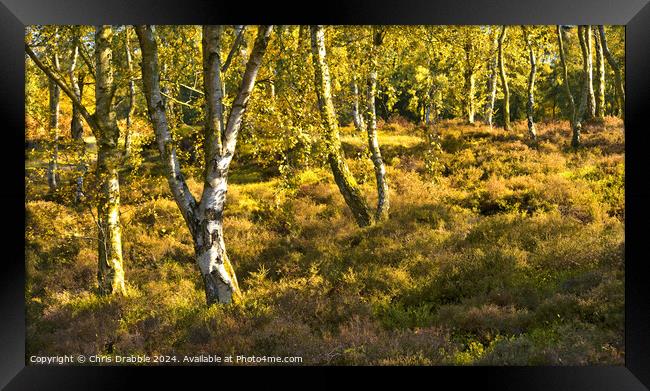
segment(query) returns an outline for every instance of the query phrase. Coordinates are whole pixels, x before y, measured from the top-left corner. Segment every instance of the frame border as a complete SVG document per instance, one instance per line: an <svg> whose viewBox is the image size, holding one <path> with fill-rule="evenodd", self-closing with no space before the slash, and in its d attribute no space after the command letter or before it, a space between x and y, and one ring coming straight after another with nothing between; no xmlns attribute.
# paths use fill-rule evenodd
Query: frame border
<svg viewBox="0 0 650 391"><path fill-rule="evenodd" d="M233 23L260 24L271 20L279 24L607 24L626 25L626 87L627 98L625 127L626 145L625 163L626 177L625 201L628 212L625 221L626 242L625 249L625 366L545 367L433 367L422 370L416 367L408 373L438 381L442 377L459 385L475 384L492 389L642 390L650 388L650 288L642 270L646 252L643 247L643 231L650 216L650 191L644 186L650 159L647 148L650 137L643 121L650 108L650 6L647 0L574 0L570 2L559 0L495 0L481 2L477 0L423 0L379 1L363 0L326 3L319 13L296 5L288 7L271 2L256 5L254 13L242 10L238 3L212 3L206 0L148 0L132 1L68 0L64 2L41 0L1 0L0 7L0 92L0 117L6 130L3 139L5 153L0 154L0 167L11 168L5 172L6 184L0 192L0 201L14 220L24 220L24 177L18 167L24 158L24 26L34 24L140 24L218 24ZM135 369L131 367L67 367L25 366L25 302L24 234L18 229L6 229L3 238L4 273L0 273L0 307L3 315L0 325L0 386L10 390L69 388L115 389L129 386L133 377L146 376L148 382L164 385L173 376L170 371L157 367ZM383 381L391 379L403 385L404 376L396 377L394 372L360 368ZM238 383L241 367L229 367L229 382ZM194 375L181 377L185 380L201 379L191 367L179 367L182 371L192 370ZM283 367L273 367L275 371L287 370ZM219 376L217 381L221 384L225 376ZM327 382L341 382L334 377Z"/></svg>

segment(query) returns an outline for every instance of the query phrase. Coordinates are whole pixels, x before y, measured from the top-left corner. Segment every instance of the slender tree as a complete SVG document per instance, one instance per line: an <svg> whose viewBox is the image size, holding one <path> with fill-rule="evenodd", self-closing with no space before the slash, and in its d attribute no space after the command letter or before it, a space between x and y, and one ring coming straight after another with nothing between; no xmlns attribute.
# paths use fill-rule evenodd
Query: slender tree
<svg viewBox="0 0 650 391"><path fill-rule="evenodd" d="M591 26L583 26L584 46L585 50L583 54L584 58L583 61L586 67L585 78L586 76L586 86L588 95L586 116L589 120L595 117L596 103L593 85L593 65L592 42L592 30Z"/></svg>
<svg viewBox="0 0 650 391"><path fill-rule="evenodd" d="M326 60L325 38L323 26L311 26L311 33L312 55L315 72L315 87L324 128L328 160L336 183L343 197L351 211L358 225L362 227L371 225L373 221L372 213L361 193L358 185L347 165L340 141L338 124L331 93L331 84L329 70Z"/></svg>
<svg viewBox="0 0 650 391"><path fill-rule="evenodd" d="M125 26L125 55L128 73L128 91L126 119L125 137L124 144L124 155L129 156L131 148L131 143L132 121L135 109L135 82L133 78L133 71L132 58L130 46L130 30L128 26Z"/></svg>
<svg viewBox="0 0 650 391"><path fill-rule="evenodd" d="M142 54L142 70L143 86L150 118L156 135L156 139L170 189L193 238L196 261L203 278L207 304L229 303L239 296L240 292L234 269L227 255L223 233L223 215L227 190L227 175L234 153L241 124L272 30L272 26L260 26L236 95L229 114L225 115L223 101L221 55L223 26L203 26L202 33L204 92L206 104L205 112L204 143L205 162L203 191L200 202L196 201L185 181L171 136L161 92L157 44L153 26L137 26L136 30Z"/></svg>
<svg viewBox="0 0 650 391"><path fill-rule="evenodd" d="M510 109L509 105L510 95L507 78L505 70L504 59L504 42L506 35L507 26L503 25L501 31L499 38L498 51L498 61L503 92L504 94L504 109L503 113L504 117L504 130L510 130Z"/></svg>
<svg viewBox="0 0 650 391"><path fill-rule="evenodd" d="M522 30L525 43L529 53L530 69L530 73L528 79L528 85L527 92L528 90L527 109L527 123L530 136L533 141L537 141L537 134L534 119L534 101L535 81L537 65L535 53L531 44L529 37L527 26L522 26Z"/></svg>
<svg viewBox="0 0 650 391"><path fill-rule="evenodd" d="M66 84L60 73L44 64L26 43L25 48L28 55L34 62L72 101L95 135L98 147L96 174L99 191L97 199L98 254L98 277L99 293L103 295L112 294L126 294L124 275L121 236L120 213L119 167L121 154L118 150L117 145L119 134L113 102L116 88L113 78L112 53L111 44L113 32L109 25L96 26L95 38L95 113L91 115L74 92L72 88Z"/></svg>
<svg viewBox="0 0 650 391"><path fill-rule="evenodd" d="M352 112L353 122L356 130L361 131L366 131L366 125L362 114L360 110L360 103L359 94L360 96L357 79L356 71L353 67L352 74L352 81L351 86L353 97L353 105Z"/></svg>
<svg viewBox="0 0 650 391"><path fill-rule="evenodd" d="M100 293L107 294L116 292L125 293L121 235L120 210L119 170L121 159L121 154L118 149L118 143L120 131L117 125L115 107L113 103L116 86L113 79L112 50L111 45L113 37L113 29L107 25L97 26L95 35L96 77L95 89L96 105L95 116L100 133L98 140L97 173L101 190L98 199L98 223L100 232L99 249L99 266L98 277Z"/></svg>
<svg viewBox="0 0 650 391"><path fill-rule="evenodd" d="M464 70L465 94L464 92L465 100L465 110L468 124L473 124L475 120L475 69L472 60L472 51L475 49L470 30L465 30L465 40L463 48L465 56Z"/></svg>
<svg viewBox="0 0 650 391"><path fill-rule="evenodd" d="M47 177L50 191L55 191L58 187L58 149L59 129L60 107L60 90L57 84L51 80L48 80L49 100L49 121L48 125L51 138L51 144L50 159L48 164ZM60 71L59 57L57 52L55 52L52 57L52 62L57 72Z"/></svg>
<svg viewBox="0 0 650 391"><path fill-rule="evenodd" d="M581 134L582 122L582 113L584 110L586 98L586 88L581 89L585 92L585 99L581 99L580 108L576 108L575 102L569 83L568 73L564 48L562 26L558 24L557 31L558 43L561 63L563 70L563 82L569 103L571 113L571 117L570 121L572 130L572 146L575 148L579 147ZM579 31L577 35L581 36L581 31Z"/></svg>
<svg viewBox="0 0 650 391"><path fill-rule="evenodd" d="M370 55L370 69L368 81L368 127L367 131L368 137L368 143L375 172L378 197L375 219L382 220L388 218L389 202L389 192L386 177L386 171L379 146L377 132L376 97L378 64L378 52L384 38L384 30L376 26L373 26L373 44Z"/></svg>
<svg viewBox="0 0 650 391"><path fill-rule="evenodd" d="M595 79L596 83L595 100L595 116L598 118L604 118L605 106L605 69L602 43L598 33L597 27L592 28L594 32L595 48L596 52L595 56L596 60L596 68L597 76Z"/></svg>
<svg viewBox="0 0 650 391"><path fill-rule="evenodd" d="M71 130L71 136L77 146L78 152L79 163L77 168L78 172L76 180L75 202L80 202L84 196L84 176L87 170L85 159L86 153L86 144L83 135L83 126L81 113L77 105L73 102L72 107ZM82 102L85 73L78 71L78 65L80 54L80 33L78 28L73 29L72 56L69 75L71 88L78 102Z"/></svg>
<svg viewBox="0 0 650 391"><path fill-rule="evenodd" d="M611 68L613 69L615 78L615 85L620 111L621 118L624 119L625 117L625 92L623 84L623 80L620 67L618 63L613 55L609 49L605 32L604 26L600 25L598 27L599 31L600 41L603 51Z"/></svg>
<svg viewBox="0 0 650 391"><path fill-rule="evenodd" d="M492 129L493 125L493 118L496 99L497 84L497 80L499 57L497 54L497 49L499 46L499 36L493 28L491 34L492 37L491 42L490 55L488 59L488 68L489 76L488 87L489 95L487 109L487 123Z"/></svg>

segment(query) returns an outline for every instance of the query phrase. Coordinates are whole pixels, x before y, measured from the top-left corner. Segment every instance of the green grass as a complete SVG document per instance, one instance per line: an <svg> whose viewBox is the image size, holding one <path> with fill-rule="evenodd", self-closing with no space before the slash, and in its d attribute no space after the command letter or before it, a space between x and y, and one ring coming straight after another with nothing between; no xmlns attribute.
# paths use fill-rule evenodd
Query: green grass
<svg viewBox="0 0 650 391"><path fill-rule="evenodd" d="M423 130L388 124L380 130L379 140L386 159L391 199L390 219L367 229L357 228L326 166L296 173L294 187L288 190L275 170L261 169L244 156L232 170L224 223L226 244L244 292L243 300L235 305L206 307L189 234L168 189L155 152L146 150L135 174L125 168L121 187L124 259L129 296L122 298L99 298L95 295L96 251L94 224L88 209L73 207L64 195L47 195L42 171L26 169L27 342L27 354L223 354L302 356L305 364L444 365L513 365L624 364L624 153L621 122L613 119L586 128L583 148L575 153L568 148L570 134L566 123L539 124L540 143L536 148L525 140L525 124L517 124L512 134L448 121L437 128L439 148L428 149ZM344 128L342 139L351 167L371 204L376 200L371 162L364 156L366 137ZM202 180L189 174L188 185L198 198ZM28 156L27 167L38 166L44 155L37 150Z"/></svg>

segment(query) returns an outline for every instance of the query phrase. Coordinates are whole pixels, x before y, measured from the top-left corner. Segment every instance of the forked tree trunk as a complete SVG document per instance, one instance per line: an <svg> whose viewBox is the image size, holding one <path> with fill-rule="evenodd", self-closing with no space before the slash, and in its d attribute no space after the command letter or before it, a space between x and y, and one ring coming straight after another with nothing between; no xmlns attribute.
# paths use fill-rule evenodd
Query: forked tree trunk
<svg viewBox="0 0 650 391"><path fill-rule="evenodd" d="M315 71L315 84L319 107L325 131L325 140L328 152L328 160L336 183L346 203L352 212L357 224L361 227L371 225L373 221L372 215L355 179L347 166L341 144L338 125L331 94L331 86L329 70L326 61L326 56L324 31L322 26L311 26L311 33L312 55Z"/></svg>
<svg viewBox="0 0 650 391"><path fill-rule="evenodd" d="M529 133L532 141L537 141L537 133L534 121L534 95L536 71L537 64L535 54L532 46L531 45L526 26L522 26L522 30L526 46L529 52L530 67L531 67L528 79L528 88L527 111L527 121Z"/></svg>
<svg viewBox="0 0 650 391"><path fill-rule="evenodd" d="M623 80L620 67L618 63L613 55L610 51L608 46L604 28L603 25L598 26L601 45L602 45L603 51L611 68L613 69L615 78L615 82L616 94L617 95L621 118L624 119L625 117L625 93L623 85Z"/></svg>
<svg viewBox="0 0 650 391"><path fill-rule="evenodd" d="M506 33L507 26L503 25L501 31L499 38L498 53L498 61L503 92L504 94L503 112L504 120L504 130L510 130L510 115L509 100L510 96L507 78L505 70L504 61L503 46Z"/></svg>
<svg viewBox="0 0 650 391"><path fill-rule="evenodd" d="M152 27L139 25L136 29L142 53L142 70L144 90L150 117L170 188L192 236L195 249L196 262L203 278L207 304L231 303L240 293L234 269L227 255L223 233L223 213L227 190L227 173L235 151L239 128L272 30L272 26L260 26L238 91L226 122L224 116L220 53L223 26L203 26L203 58L204 90L206 102L206 115L204 141L205 157L204 186L200 203L195 200L184 179L170 133L161 92L158 65L157 46Z"/></svg>
<svg viewBox="0 0 650 391"><path fill-rule="evenodd" d="M368 82L368 130L367 128L369 150L370 150L375 173L378 196L377 206L375 216L376 221L388 219L389 203L389 191L386 176L386 171L379 145L377 131L376 98L378 65L377 62L378 51L383 39L383 33L375 26L373 29L373 46L371 50L370 61L370 70Z"/></svg>
<svg viewBox="0 0 650 391"><path fill-rule="evenodd" d="M605 106L605 70L603 50L601 40L597 31L596 27L594 27L594 34L596 53L596 69L597 75L596 80L595 103L596 104L595 111L596 118L604 118Z"/></svg>
<svg viewBox="0 0 650 391"><path fill-rule="evenodd" d="M99 290L101 294L126 293L124 279L121 236L119 178L118 171L121 155L118 150L119 130L114 109L112 103L115 87L113 80L112 57L111 43L113 35L111 27L106 25L96 27L95 41L96 45L96 88L95 86L96 106L95 117L100 130L100 137L97 141L98 145L97 170L99 189L98 203L97 207L99 232L99 261L98 274Z"/></svg>

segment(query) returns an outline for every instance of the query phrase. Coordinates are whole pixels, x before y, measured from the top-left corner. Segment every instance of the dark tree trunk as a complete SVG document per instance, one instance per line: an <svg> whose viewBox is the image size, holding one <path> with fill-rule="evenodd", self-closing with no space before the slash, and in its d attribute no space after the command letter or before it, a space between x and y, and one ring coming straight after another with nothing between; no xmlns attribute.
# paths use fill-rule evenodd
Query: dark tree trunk
<svg viewBox="0 0 650 391"><path fill-rule="evenodd" d="M329 71L326 61L326 56L324 31L322 26L311 26L312 55L315 69L315 85L318 98L318 104L323 121L328 152L328 160L336 183L346 203L352 212L357 224L362 227L371 225L373 221L372 215L368 206L362 195L358 185L346 163L339 136L339 130L331 94L331 85Z"/></svg>

